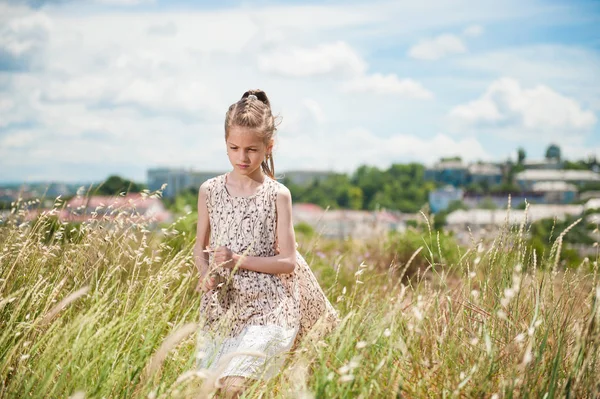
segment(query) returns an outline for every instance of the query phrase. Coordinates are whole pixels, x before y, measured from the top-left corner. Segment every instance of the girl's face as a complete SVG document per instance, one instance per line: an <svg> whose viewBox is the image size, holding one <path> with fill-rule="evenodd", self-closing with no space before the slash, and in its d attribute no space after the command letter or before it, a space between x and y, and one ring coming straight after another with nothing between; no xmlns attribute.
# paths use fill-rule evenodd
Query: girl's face
<svg viewBox="0 0 600 399"><path fill-rule="evenodd" d="M228 158L235 171L244 175L251 175L259 169L267 154L271 152L273 144L265 144L264 139L259 136L251 129L245 127L231 126L226 141Z"/></svg>

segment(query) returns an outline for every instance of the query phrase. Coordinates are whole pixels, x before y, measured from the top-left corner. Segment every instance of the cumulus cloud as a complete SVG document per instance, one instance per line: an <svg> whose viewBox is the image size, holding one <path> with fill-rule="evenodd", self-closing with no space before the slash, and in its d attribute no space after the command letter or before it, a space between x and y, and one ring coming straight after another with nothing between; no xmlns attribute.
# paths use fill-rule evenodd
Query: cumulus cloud
<svg viewBox="0 0 600 399"><path fill-rule="evenodd" d="M346 76L347 80L340 85L342 91L348 93L393 94L414 98L426 99L434 97L432 93L415 80L409 79L399 79L396 74L367 73L368 63L350 46L344 42L322 44L311 48L294 48L282 50L263 55L258 58L259 68L263 71L289 77L308 77L320 75L331 75L336 78Z"/></svg>
<svg viewBox="0 0 600 399"><path fill-rule="evenodd" d="M382 137L365 128L351 128L351 129L332 132L314 137L306 135L298 135L281 138L280 154L282 161L278 161L282 170L300 168L313 169L318 168L325 163L331 169L342 172L350 172L362 164L374 165L383 168L387 168L393 163L401 163L409 161L415 161L425 163L433 163L441 157L448 156L462 155L464 160L487 160L492 158L483 148L480 142L474 137L456 139L441 133L431 137L420 137L408 134L396 134L389 137ZM345 155L339 157L340 152Z"/></svg>
<svg viewBox="0 0 600 399"><path fill-rule="evenodd" d="M176 24L172 21L169 21L169 22L162 24L153 25L148 28L148 33L151 34L162 36L168 36L175 35L178 31Z"/></svg>
<svg viewBox="0 0 600 399"><path fill-rule="evenodd" d="M463 34L463 36L468 37L476 37L481 36L484 30L482 26L478 25L471 25L464 29Z"/></svg>
<svg viewBox="0 0 600 399"><path fill-rule="evenodd" d="M308 48L304 47L292 47L259 56L258 61L259 69L264 72L273 73L283 76L294 77L308 77L318 75L334 74L355 75L362 73L366 70L366 63L352 47L343 41L339 41L332 43L327 43Z"/></svg>
<svg viewBox="0 0 600 399"><path fill-rule="evenodd" d="M417 81L410 79L399 79L397 75L393 74L385 74L374 73L376 74L359 76L342 84L342 90L348 92L370 93L379 94L396 94L408 97L423 99L428 99L433 98L433 93L426 89Z"/></svg>
<svg viewBox="0 0 600 399"><path fill-rule="evenodd" d="M450 118L462 128L485 129L494 129L513 134L538 136L542 133L560 135L587 131L593 127L597 121L595 114L588 110L584 110L576 100L562 95L542 84L532 88L523 88L517 80L509 78L502 78L493 82L481 97L471 102L454 107L450 112Z"/></svg>
<svg viewBox="0 0 600 399"><path fill-rule="evenodd" d="M362 164L433 160L445 154L485 158L485 152L477 139L438 134L440 115L447 110L444 97L434 104L411 100L445 93L440 85L425 88L419 81L409 79L415 63L411 60L394 70L392 60L379 58L390 42L424 30L450 26L465 26L473 20L484 22L521 14L523 6L498 16L507 6L473 7L472 13L451 13L452 5L436 5L430 0L413 5L391 2L333 5L270 5L209 9L198 7L123 11L114 4L132 5L138 1L112 1L112 7L89 6L94 0L72 7L74 2L38 1L13 6L0 2L0 52L15 65L21 65L21 70L0 73L0 179L51 178L68 180L104 178L110 171L143 180L147 167L164 165L223 170L229 166L223 150L223 119L226 108L248 88L265 88L273 102L275 113L283 115L276 169L355 167ZM455 32L466 43L478 29L469 29L469 33ZM48 7L31 10L32 3ZM408 22L397 24L399 14ZM360 96L339 94L359 92Z"/></svg>
<svg viewBox="0 0 600 399"><path fill-rule="evenodd" d="M0 27L0 70L26 70L33 66L39 59L46 46L48 40L51 23L49 18L44 14L39 11L33 14L18 16L10 18L0 17L1 26Z"/></svg>
<svg viewBox="0 0 600 399"><path fill-rule="evenodd" d="M420 41L409 49L408 54L410 57L421 60L437 60L446 56L455 54L459 54L467 52L467 49L461 38L452 34L443 34L431 39L425 39Z"/></svg>
<svg viewBox="0 0 600 399"><path fill-rule="evenodd" d="M47 5L58 5L71 2L75 2L75 0L8 0L8 4L25 4L33 8L39 8L43 7ZM130 6L142 4L147 3L154 3L156 0L83 0L91 3L121 6Z"/></svg>
<svg viewBox="0 0 600 399"><path fill-rule="evenodd" d="M468 52L467 46L463 38L455 34L445 33L433 38L423 39L409 49L408 52L409 57L420 60L432 61L441 59L445 57L457 54L463 54ZM467 38L474 38L480 36L484 30L482 26L478 25L470 25L463 30L462 37Z"/></svg>
<svg viewBox="0 0 600 399"><path fill-rule="evenodd" d="M600 54L596 51L579 46L571 46L555 44L545 44L543 45L524 45L517 48L504 48L466 56L453 61L456 67L470 74L477 73L495 76L504 76L508 75L519 81L522 85L533 86L544 84L549 86L567 96L577 98L595 111L600 111L600 76L598 72L600 63Z"/></svg>

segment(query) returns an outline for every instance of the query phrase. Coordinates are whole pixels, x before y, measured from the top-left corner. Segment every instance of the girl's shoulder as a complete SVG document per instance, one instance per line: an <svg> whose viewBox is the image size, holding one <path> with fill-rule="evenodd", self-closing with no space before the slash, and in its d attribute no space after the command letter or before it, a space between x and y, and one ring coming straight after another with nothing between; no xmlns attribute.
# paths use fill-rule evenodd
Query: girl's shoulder
<svg viewBox="0 0 600 399"><path fill-rule="evenodd" d="M205 194L206 195L210 195L216 185L218 185L224 178L225 174L222 174L208 179L203 182L200 187L200 192Z"/></svg>
<svg viewBox="0 0 600 399"><path fill-rule="evenodd" d="M289 197L291 198L291 193L289 189L282 183L274 179L271 179L273 182L274 191L277 196L277 197L281 198L282 197L286 198Z"/></svg>
<svg viewBox="0 0 600 399"><path fill-rule="evenodd" d="M275 186L277 190L289 191L289 189L281 182L275 179L270 179L274 182L274 186Z"/></svg>

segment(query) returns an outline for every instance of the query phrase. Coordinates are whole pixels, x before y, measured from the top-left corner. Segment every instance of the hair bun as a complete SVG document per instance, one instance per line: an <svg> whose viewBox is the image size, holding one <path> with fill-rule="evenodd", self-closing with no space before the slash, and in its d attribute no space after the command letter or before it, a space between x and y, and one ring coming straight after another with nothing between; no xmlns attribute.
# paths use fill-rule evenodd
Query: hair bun
<svg viewBox="0 0 600 399"><path fill-rule="evenodd" d="M249 90L245 92L242 96L241 100L247 99L245 100L250 101L251 101L256 99L261 101L262 102L266 105L270 107L270 102L265 92L259 89L255 89L257 90Z"/></svg>

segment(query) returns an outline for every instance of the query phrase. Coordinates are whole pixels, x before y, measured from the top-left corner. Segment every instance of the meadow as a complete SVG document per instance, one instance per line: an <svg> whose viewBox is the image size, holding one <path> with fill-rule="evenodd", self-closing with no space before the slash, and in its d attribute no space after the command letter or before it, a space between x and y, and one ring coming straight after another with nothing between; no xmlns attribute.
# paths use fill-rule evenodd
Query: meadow
<svg viewBox="0 0 600 399"><path fill-rule="evenodd" d="M298 230L299 250L308 261L342 320L337 329L323 339L306 339L289 357L282 372L269 382L250 385L244 398L407 398L445 397L508 398L600 397L600 282L598 276L598 258L585 260L576 268L565 268L561 262L562 241L568 230L556 232L549 251L539 253L526 245L528 225L502 228L491 242L473 242L469 248L458 247L450 236L432 229L427 214L422 224L402 234L393 234L364 242L329 240L309 229ZM60 398L174 398L215 396L215 375L196 368L196 336L200 297L194 290L198 277L192 258L194 213L183 216L171 225L156 229L127 212L109 207L99 211L94 220L77 225L58 222L56 212L65 204L57 199L54 209L28 221L27 212L37 202L15 203L11 214L0 221L0 397Z"/></svg>

